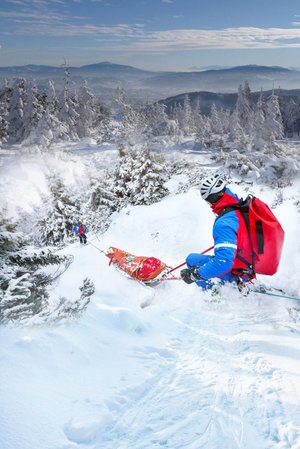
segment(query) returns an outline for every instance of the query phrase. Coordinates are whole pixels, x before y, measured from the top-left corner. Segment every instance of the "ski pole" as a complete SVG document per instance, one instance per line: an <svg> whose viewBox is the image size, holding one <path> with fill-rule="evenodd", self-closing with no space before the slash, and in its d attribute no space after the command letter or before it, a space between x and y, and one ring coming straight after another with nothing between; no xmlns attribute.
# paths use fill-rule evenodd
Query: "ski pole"
<svg viewBox="0 0 300 449"><path fill-rule="evenodd" d="M166 273L168 274L172 272L185 265L187 263L185 262L179 265L174 268L173 268L169 271ZM211 247L201 252L200 254L205 254L214 248L214 246L211 246Z"/></svg>

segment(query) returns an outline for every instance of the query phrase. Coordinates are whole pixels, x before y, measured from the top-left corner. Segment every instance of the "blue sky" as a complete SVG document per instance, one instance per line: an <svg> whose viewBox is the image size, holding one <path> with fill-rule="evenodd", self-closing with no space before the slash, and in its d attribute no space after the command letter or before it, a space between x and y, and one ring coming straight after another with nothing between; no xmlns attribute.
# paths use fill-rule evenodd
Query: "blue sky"
<svg viewBox="0 0 300 449"><path fill-rule="evenodd" d="M104 61L130 65L151 70L187 70L215 65L229 66L248 64L280 65L285 67L300 66L300 0L294 0L162 0L0 0L0 66L32 64L49 64L59 66L66 61L71 67Z"/></svg>

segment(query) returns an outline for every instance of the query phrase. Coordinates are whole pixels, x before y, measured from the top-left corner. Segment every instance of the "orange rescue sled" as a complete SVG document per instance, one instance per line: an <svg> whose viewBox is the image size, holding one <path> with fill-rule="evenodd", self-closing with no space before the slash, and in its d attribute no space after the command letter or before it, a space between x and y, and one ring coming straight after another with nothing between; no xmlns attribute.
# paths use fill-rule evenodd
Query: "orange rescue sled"
<svg viewBox="0 0 300 449"><path fill-rule="evenodd" d="M167 268L167 265L155 257L137 256L114 247L110 247L106 253L107 256L110 260L110 264L112 263L131 277L140 281L145 282L151 281L158 277Z"/></svg>

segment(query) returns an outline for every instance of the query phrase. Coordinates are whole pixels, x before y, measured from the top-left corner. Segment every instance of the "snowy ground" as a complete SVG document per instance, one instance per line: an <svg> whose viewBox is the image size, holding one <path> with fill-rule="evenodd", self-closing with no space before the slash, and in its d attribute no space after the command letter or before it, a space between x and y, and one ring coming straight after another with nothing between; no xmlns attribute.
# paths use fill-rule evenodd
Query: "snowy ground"
<svg viewBox="0 0 300 449"><path fill-rule="evenodd" d="M244 298L231 286L224 287L221 298L216 301L208 292L203 293L194 285L189 286L180 281L169 281L155 288L143 286L127 278L108 265L108 259L96 248L105 249L112 245L139 255L156 256L174 267L182 262L190 251L201 251L211 245L212 213L200 198L197 190L191 189L187 194L171 195L159 203L149 206L130 207L115 216L110 228L103 236L89 235L89 246L74 244L63 251L74 256L74 263L58 280L52 295L77 299L83 278L88 277L95 283L96 291L86 311L79 319L54 325L9 326L0 328L1 351L0 360L0 449L144 449L167 448L176 449L300 449L300 304L296 301L252 293ZM296 185L284 191L285 201L275 210L287 234L281 266L276 277L262 279L265 283L282 288L290 295L300 295L300 216L293 201L293 192L300 187ZM272 202L277 193L266 188L259 192L261 198ZM232 186L233 190L242 193L242 186Z"/></svg>

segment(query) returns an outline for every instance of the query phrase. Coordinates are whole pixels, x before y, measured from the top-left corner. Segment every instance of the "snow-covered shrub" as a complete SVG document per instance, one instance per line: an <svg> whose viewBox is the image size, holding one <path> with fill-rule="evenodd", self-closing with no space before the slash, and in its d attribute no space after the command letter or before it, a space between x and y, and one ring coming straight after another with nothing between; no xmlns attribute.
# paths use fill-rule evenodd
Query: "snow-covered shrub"
<svg viewBox="0 0 300 449"><path fill-rule="evenodd" d="M225 168L236 171L239 175L248 179L252 179L279 187L283 187L291 184L292 180L297 172L299 172L299 167L294 159L286 155L280 147L274 145L272 152L270 148L258 151L254 151L242 154L237 149L226 153L222 151L220 153L213 155L213 159L217 162L222 164Z"/></svg>
<svg viewBox="0 0 300 449"><path fill-rule="evenodd" d="M74 301L68 299L64 297L60 297L58 302L54 308L49 306L48 308L44 309L42 313L41 312L38 317L38 322L45 323L55 323L59 322L63 320L68 320L72 319L77 318L85 311L87 307L90 302L91 296L95 293L95 288L93 282L89 278L85 278L81 287L79 287L80 293L80 297Z"/></svg>
<svg viewBox="0 0 300 449"><path fill-rule="evenodd" d="M0 322L15 321L19 321L37 314L46 308L49 295L48 288L51 284L57 275L58 271L61 272L71 263L71 259L67 256L60 256L48 250L41 251L29 246L28 236L17 230L17 224L7 217L5 211L0 213ZM56 275L50 275L42 272L42 268L51 265L55 266L55 271Z"/></svg>

